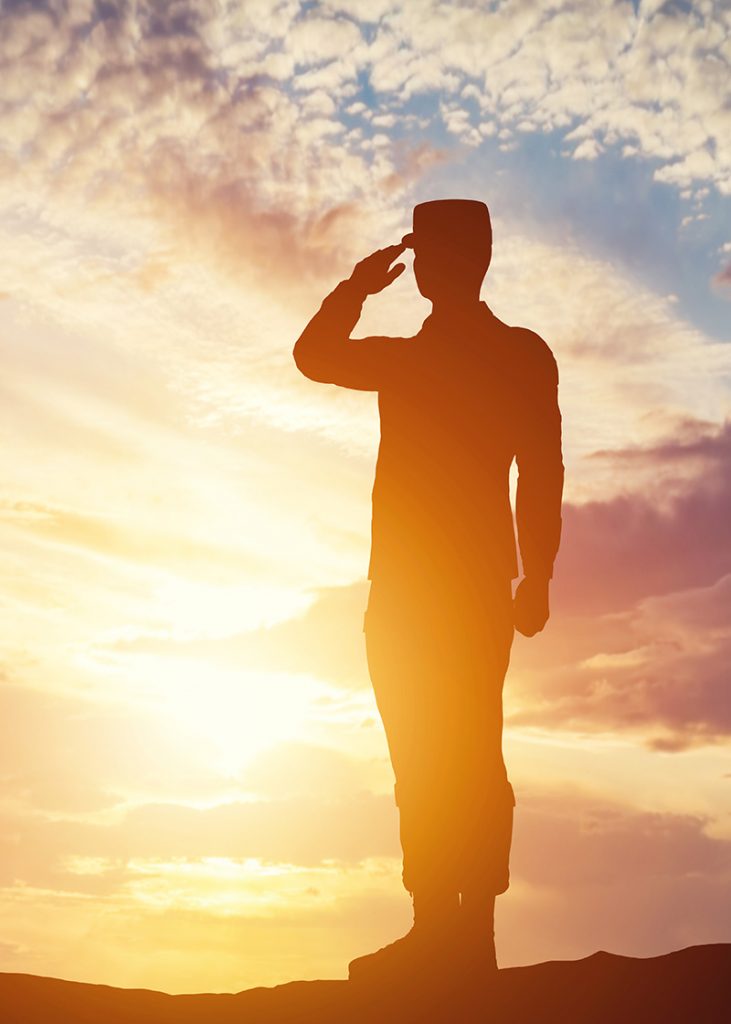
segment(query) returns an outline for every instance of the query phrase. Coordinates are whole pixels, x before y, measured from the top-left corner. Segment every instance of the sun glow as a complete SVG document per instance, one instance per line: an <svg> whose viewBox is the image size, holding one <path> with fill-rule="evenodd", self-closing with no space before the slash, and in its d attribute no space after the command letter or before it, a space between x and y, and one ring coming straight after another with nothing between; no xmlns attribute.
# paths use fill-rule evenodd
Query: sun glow
<svg viewBox="0 0 731 1024"><path fill-rule="evenodd" d="M293 589L265 584L261 581L224 586L176 577L161 582L153 591L154 605L163 612L172 636L179 638L210 637L228 637L234 633L273 625L303 612L311 601L309 596Z"/></svg>
<svg viewBox="0 0 731 1024"><path fill-rule="evenodd" d="M144 690L146 702L150 702L162 721L178 722L182 734L197 736L208 743L215 754L216 768L225 773L238 773L255 756L273 745L302 737L312 704L327 690L307 677L293 674L223 668L214 661L144 655L134 657L134 677Z"/></svg>

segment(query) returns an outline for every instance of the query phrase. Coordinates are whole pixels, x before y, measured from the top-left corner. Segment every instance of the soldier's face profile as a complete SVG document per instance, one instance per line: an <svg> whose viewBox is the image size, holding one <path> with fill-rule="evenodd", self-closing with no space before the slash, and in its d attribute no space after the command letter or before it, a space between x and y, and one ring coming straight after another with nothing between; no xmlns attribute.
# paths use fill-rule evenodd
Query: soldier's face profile
<svg viewBox="0 0 731 1024"><path fill-rule="evenodd" d="M418 289L421 295L433 302L449 300L469 292L478 291L485 272L481 260L475 259L472 253L441 246L429 245L420 245L415 250L413 269Z"/></svg>
<svg viewBox="0 0 731 1024"><path fill-rule="evenodd" d="M434 293L435 283L438 278L438 265L433 255L421 249L414 251L413 270L419 292L426 298L430 299L434 299Z"/></svg>

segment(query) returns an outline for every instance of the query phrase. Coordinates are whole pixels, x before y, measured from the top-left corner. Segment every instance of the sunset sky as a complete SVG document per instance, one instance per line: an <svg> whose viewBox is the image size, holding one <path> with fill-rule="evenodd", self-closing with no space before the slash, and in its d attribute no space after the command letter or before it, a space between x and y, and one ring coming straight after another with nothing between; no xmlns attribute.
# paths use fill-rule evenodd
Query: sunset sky
<svg viewBox="0 0 731 1024"><path fill-rule="evenodd" d="M0 192L1 492L0 970L171 991L231 990L306 978L346 976L348 960L397 937L412 920L402 885L391 767L366 672L362 633L377 422L375 396L307 382L293 366L292 344L325 295L371 250L401 239L417 201L454 196L486 200L494 217L494 259L482 295L500 318L540 332L559 359L567 473L564 538L552 590L553 617L543 636L516 640L506 688L506 755L517 801L511 890L498 901L498 952L502 966L586 955L598 949L648 956L695 943L730 941L731 791L731 330L731 8L722 0L625 2L570 0L305 0L5 0L0 3ZM414 333L429 311L408 270L389 291L369 300L358 333Z"/></svg>

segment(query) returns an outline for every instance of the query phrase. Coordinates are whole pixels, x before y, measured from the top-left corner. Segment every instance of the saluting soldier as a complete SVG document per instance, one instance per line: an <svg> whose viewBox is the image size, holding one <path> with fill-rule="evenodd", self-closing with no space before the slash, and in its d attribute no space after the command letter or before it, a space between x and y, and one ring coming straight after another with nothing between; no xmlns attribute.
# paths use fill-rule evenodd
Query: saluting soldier
<svg viewBox="0 0 731 1024"><path fill-rule="evenodd" d="M394 769L405 887L413 898L414 924L406 936L349 964L351 980L392 981L445 971L468 982L489 980L496 969L493 920L495 896L508 889L514 798L502 755L502 690L515 628L529 637L542 630L549 616L549 585L560 540L563 475L557 365L548 345L533 331L504 324L479 297L492 254L492 230L488 208L480 201L453 199L421 203L414 209L412 233L362 260L325 300L296 343L293 354L300 371L312 380L378 393L381 433L372 498L371 586L364 623L369 670ZM409 246L414 252L413 268L419 292L432 303L432 311L414 337L351 337L367 296L382 291L404 271L404 263L393 263ZM518 566L508 472L516 459L518 476L515 514L523 577L512 596Z"/></svg>

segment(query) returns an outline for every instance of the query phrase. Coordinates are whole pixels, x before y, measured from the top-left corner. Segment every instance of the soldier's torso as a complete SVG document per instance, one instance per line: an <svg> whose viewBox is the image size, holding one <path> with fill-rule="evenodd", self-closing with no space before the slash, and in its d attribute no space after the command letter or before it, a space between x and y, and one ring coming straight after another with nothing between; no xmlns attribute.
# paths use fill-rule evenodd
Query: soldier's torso
<svg viewBox="0 0 731 1024"><path fill-rule="evenodd" d="M379 391L381 436L373 495L371 578L390 576L418 585L432 578L442 580L451 575L511 579L517 572L515 541L509 495L509 469L515 454L520 420L523 370L509 328L485 308L484 316L460 334L424 329L413 339L394 339L394 344L403 345L399 376Z"/></svg>

